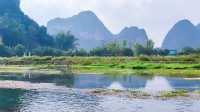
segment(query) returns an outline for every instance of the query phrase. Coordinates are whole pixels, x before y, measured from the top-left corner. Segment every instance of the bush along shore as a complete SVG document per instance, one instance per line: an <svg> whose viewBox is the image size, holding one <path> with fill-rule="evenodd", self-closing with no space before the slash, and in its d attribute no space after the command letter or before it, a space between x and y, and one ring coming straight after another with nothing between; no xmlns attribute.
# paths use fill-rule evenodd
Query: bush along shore
<svg viewBox="0 0 200 112"><path fill-rule="evenodd" d="M37 72L42 71L45 73L51 72L53 75L54 73L59 74L64 72L83 73L90 73L113 74L124 74L147 75L157 75L172 76L190 78L196 78L200 77L200 56L196 55L191 55L187 56L167 56L163 57L159 56L145 57L147 56L133 57L39 57L35 56L29 57L16 57L4 58L0 58L0 72L17 72L22 73L28 71L33 71Z"/></svg>

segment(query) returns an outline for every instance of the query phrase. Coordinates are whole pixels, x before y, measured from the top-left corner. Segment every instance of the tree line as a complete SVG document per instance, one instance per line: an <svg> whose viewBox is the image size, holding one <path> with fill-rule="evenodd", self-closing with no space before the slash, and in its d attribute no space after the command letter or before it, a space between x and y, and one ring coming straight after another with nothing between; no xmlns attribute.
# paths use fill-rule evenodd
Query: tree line
<svg viewBox="0 0 200 112"><path fill-rule="evenodd" d="M1 37L0 40L0 56L6 57L15 56L26 56L30 55L45 56L58 56L71 55L72 51L74 51L76 48L76 43L77 39L69 32L67 33L60 33L53 37L53 44L48 46L39 46L31 49L24 45L19 43L14 46L10 46L4 43L3 39Z"/></svg>
<svg viewBox="0 0 200 112"><path fill-rule="evenodd" d="M105 44L100 47L94 48L90 50L88 50L81 48L77 48L78 44L78 39L74 38L76 37L69 32L67 33L60 33L53 37L53 46L47 46L41 47L41 46L31 49L31 50L22 44L17 44L17 45L13 47L4 45L4 43L0 37L0 56L8 57L11 56L26 56L30 55L43 56L138 56L145 55L149 56L153 55L160 56L164 56L168 55L170 51L166 49L156 48L155 49L154 43L152 40L148 40L146 44L145 45L137 44L139 43L134 44L131 48L129 47L128 46L127 41L113 41ZM179 53L181 55L187 55L196 53L200 53L200 47L199 49L189 48L191 47L187 47L182 49Z"/></svg>
<svg viewBox="0 0 200 112"><path fill-rule="evenodd" d="M128 47L127 42L127 41L123 40L125 41L114 41L106 44L101 47L98 47L93 49L88 52L83 49L82 49L79 51L82 56L132 56L149 55L168 55L169 51L169 50L157 48L154 48L154 42L152 40L148 40L146 44L147 45L142 45L137 43L132 46L132 48Z"/></svg>

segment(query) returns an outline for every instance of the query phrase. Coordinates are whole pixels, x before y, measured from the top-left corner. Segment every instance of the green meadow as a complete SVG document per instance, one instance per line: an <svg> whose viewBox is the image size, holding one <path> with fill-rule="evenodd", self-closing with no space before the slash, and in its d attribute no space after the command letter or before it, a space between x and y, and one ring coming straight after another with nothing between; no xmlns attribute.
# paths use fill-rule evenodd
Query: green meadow
<svg viewBox="0 0 200 112"><path fill-rule="evenodd" d="M159 56L146 57L148 56L132 57L39 57L35 56L29 57L16 57L4 58L0 58L0 72L11 72L22 73L28 71L38 72L50 74L60 74L64 72L70 71L74 73L89 73L112 74L123 74L146 75L160 75L165 76L188 77L200 77L200 56L196 55L187 55L185 56L167 56L163 57Z"/></svg>

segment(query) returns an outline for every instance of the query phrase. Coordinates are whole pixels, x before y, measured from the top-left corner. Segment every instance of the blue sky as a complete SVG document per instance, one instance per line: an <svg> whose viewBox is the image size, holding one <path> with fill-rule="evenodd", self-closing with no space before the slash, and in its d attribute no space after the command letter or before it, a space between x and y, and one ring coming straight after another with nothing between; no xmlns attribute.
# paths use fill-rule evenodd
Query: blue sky
<svg viewBox="0 0 200 112"><path fill-rule="evenodd" d="M188 19L192 21L195 25L200 23L200 0L21 0L21 7L24 12L36 21L41 25L45 25L51 19L57 17L61 17L66 18L85 10L90 10L97 14L97 15L104 23L108 27L110 31L114 33L118 33L126 26L137 26L143 28L147 31L148 36L156 42L156 46L160 46L166 34L173 25L178 21L182 19Z"/></svg>

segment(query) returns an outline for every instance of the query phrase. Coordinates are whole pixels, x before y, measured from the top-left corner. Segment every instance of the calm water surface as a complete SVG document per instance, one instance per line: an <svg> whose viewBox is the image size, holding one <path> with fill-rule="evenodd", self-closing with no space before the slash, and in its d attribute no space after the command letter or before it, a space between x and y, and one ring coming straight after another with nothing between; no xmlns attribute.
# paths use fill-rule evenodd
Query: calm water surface
<svg viewBox="0 0 200 112"><path fill-rule="evenodd" d="M86 75L88 74L80 75L51 76L43 75L25 75L20 76L12 74L5 74L0 76L0 95L0 112L198 112L200 109L200 100L192 100L176 99L172 100L140 99L130 99L125 97L111 96L101 96L89 95L86 91L90 89L102 88L115 89L125 89L129 88L136 89L141 89L149 91L158 91L180 89L196 90L200 90L200 81L196 80L185 80L180 78L158 77L143 77L130 75L122 76L98 75Z"/></svg>

